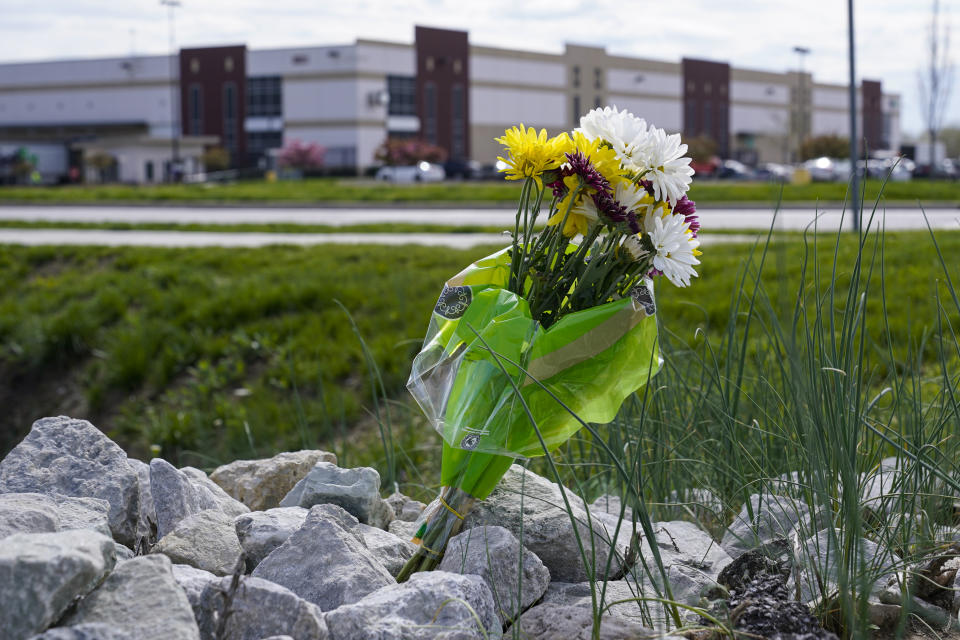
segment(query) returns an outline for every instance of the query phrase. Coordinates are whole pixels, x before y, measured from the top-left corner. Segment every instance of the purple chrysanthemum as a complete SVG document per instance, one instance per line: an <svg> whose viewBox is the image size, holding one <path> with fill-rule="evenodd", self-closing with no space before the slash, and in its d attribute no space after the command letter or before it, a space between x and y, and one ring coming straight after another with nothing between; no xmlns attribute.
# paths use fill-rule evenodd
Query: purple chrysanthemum
<svg viewBox="0 0 960 640"><path fill-rule="evenodd" d="M640 180L638 184L647 191L649 195L653 196L654 194L653 184L652 181L646 180Z"/></svg>
<svg viewBox="0 0 960 640"><path fill-rule="evenodd" d="M573 153L566 153L565 155L570 166L564 169L565 175L577 175L582 179L585 185L591 187L599 192L610 190L610 184L591 163L589 157L585 155L582 152L578 151Z"/></svg>
<svg viewBox="0 0 960 640"><path fill-rule="evenodd" d="M685 215L685 222L689 224L689 228L692 232L694 237L697 237L700 226L699 220L696 214L696 203L684 195L677 203L673 210L673 214Z"/></svg>

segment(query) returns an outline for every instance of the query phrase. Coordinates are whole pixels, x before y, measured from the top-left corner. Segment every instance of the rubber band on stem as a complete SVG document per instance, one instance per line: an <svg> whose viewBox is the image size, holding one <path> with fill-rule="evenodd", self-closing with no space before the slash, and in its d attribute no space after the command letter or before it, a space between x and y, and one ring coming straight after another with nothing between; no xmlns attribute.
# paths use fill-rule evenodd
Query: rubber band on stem
<svg viewBox="0 0 960 640"><path fill-rule="evenodd" d="M440 503L448 510L456 516L460 521L464 520L464 516L459 513L450 506L443 498L444 497L439 497Z"/></svg>
<svg viewBox="0 0 960 640"><path fill-rule="evenodd" d="M440 557L441 555L440 553L433 549L432 549L421 543L420 548L424 550L429 554L435 557Z"/></svg>

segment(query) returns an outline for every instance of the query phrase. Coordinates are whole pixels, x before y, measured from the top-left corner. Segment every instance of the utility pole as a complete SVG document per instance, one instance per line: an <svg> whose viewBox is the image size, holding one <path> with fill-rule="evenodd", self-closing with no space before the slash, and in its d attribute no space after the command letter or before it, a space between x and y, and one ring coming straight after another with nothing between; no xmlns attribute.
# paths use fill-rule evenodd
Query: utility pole
<svg viewBox="0 0 960 640"><path fill-rule="evenodd" d="M805 56L811 52L810 48L799 46L794 46L793 50L798 56L799 67L798 76L798 125L797 129L798 133L797 161L802 161L802 146L806 140L807 134L806 128L807 104L805 81Z"/></svg>
<svg viewBox="0 0 960 640"><path fill-rule="evenodd" d="M857 118L857 94L855 64L854 15L853 0L848 0L848 39L849 61L849 82L848 86L849 96L850 146L851 180L851 205L853 213L853 231L860 231L860 212L859 179L857 163L859 153L858 149Z"/></svg>
<svg viewBox="0 0 960 640"><path fill-rule="evenodd" d="M175 47L174 10L182 5L180 0L160 0L160 5L168 7L168 28L170 55L170 80L171 94L170 98L171 112L171 159L168 179L173 182L177 176L177 168L179 164L179 141L180 131L178 103L179 83L177 82L178 74L177 64L178 60Z"/></svg>

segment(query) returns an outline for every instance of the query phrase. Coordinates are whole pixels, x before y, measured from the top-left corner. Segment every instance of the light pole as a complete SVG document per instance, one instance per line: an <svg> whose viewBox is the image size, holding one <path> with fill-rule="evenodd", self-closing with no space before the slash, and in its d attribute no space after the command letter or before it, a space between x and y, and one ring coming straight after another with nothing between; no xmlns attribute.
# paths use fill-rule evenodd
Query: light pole
<svg viewBox="0 0 960 640"><path fill-rule="evenodd" d="M851 179L851 202L853 213L853 230L858 231L860 227L860 213L859 180L857 162L859 153L858 148L856 86L854 24L853 0L848 0L848 36L849 70L849 83L848 87L849 95L850 145Z"/></svg>
<svg viewBox="0 0 960 640"><path fill-rule="evenodd" d="M799 68L798 75L798 125L797 129L798 135L797 160L802 162L801 152L803 144L806 138L806 97L804 67L805 57L812 52L810 48L799 46L794 46L792 51L798 55Z"/></svg>
<svg viewBox="0 0 960 640"><path fill-rule="evenodd" d="M179 120L178 99L177 64L178 58L175 47L174 10L182 5L180 0L160 0L160 5L168 7L168 29L170 53L170 78L171 94L170 98L171 110L171 159L168 179L173 182L176 178L179 161Z"/></svg>

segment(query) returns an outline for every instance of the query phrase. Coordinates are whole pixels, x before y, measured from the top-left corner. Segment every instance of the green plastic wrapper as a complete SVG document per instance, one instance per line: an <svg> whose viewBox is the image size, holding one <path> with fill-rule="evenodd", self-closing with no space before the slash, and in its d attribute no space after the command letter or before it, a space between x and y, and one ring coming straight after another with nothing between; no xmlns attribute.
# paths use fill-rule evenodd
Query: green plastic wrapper
<svg viewBox="0 0 960 640"><path fill-rule="evenodd" d="M658 348L653 285L649 279L640 282L628 297L566 315L546 330L532 318L527 301L506 288L510 273L509 248L475 262L446 283L434 310L422 349L414 360L407 387L444 440L441 485L462 491L476 499L486 498L515 459L535 457L559 447L582 427L571 412L585 422L608 423L615 417L625 399L648 382L662 364Z"/></svg>

